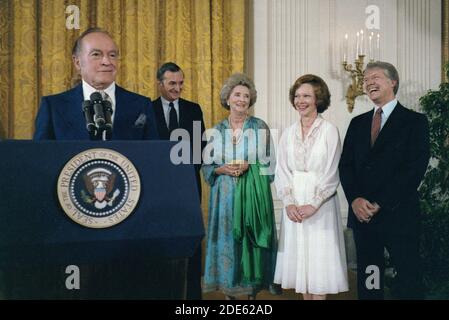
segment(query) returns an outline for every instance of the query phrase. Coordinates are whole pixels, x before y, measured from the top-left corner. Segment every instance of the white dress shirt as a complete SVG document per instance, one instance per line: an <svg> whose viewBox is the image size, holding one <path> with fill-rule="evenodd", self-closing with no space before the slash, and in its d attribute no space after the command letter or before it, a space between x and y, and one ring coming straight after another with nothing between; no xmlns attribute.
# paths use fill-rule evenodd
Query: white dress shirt
<svg viewBox="0 0 449 320"><path fill-rule="evenodd" d="M165 120L168 129L169 119L169 105L170 101L167 100L161 96L161 100L163 108ZM179 123L179 99L177 99L173 101L174 107L177 113L178 125Z"/></svg>
<svg viewBox="0 0 449 320"><path fill-rule="evenodd" d="M396 106L398 102L399 101L395 98L386 104L382 107L381 120L381 130ZM373 115L374 118L374 115L379 108L380 107L375 105L375 109Z"/></svg>
<svg viewBox="0 0 449 320"><path fill-rule="evenodd" d="M95 92L99 92L101 93L103 98L106 96L102 93L105 92L109 97L109 101L111 102L113 113L111 118L111 122L113 123L115 114L116 104L115 90L116 88L115 82L111 83L111 85L105 89L103 90L98 90L94 88L82 79L82 85L84 100L90 100L90 95Z"/></svg>

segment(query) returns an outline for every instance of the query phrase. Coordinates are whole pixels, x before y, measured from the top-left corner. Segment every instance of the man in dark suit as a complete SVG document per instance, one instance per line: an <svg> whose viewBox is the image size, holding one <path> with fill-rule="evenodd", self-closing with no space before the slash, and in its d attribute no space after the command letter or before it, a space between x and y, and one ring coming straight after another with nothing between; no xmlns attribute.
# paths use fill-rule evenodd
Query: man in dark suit
<svg viewBox="0 0 449 320"><path fill-rule="evenodd" d="M158 139L157 131L153 107L150 99L122 88L115 84L119 51L110 34L99 28L90 28L80 35L76 41L72 51L72 57L75 67L80 73L82 82L73 89L54 95L43 97L36 120L36 124L34 136L34 140L87 140L91 139L87 130L82 108L82 101L90 99L92 92L100 92L105 100L110 102L113 110L112 119L112 140L147 140ZM120 263L108 264L102 264L94 266L83 266L82 275L88 274L89 292L83 292L79 297L86 298L146 298L148 291L145 280L138 277L148 272L145 265L131 265L126 261ZM122 289L116 297L117 290L112 287L118 282ZM121 280L113 277L117 274L127 274ZM37 270L37 273L45 274L45 272ZM110 283L111 288L103 286ZM38 292L35 297L40 297ZM105 136L97 138L105 139Z"/></svg>
<svg viewBox="0 0 449 320"><path fill-rule="evenodd" d="M113 127L111 140L137 140L158 139L154 113L150 99L128 91L116 85L115 80L117 71L118 49L110 35L105 31L99 28L92 28L85 31L76 41L72 53L72 57L75 67L81 75L82 83L70 90L54 95L43 97L37 116L34 136L34 140L89 140L89 134L86 128L86 123L82 110L82 100L89 100L92 93L98 91L102 94L103 98L111 102L113 111L112 118Z"/></svg>
<svg viewBox="0 0 449 320"><path fill-rule="evenodd" d="M201 198L201 185L200 172L202 155L202 151L206 143L202 138L205 129L201 107L196 103L180 98L184 82L184 74L180 67L171 61L162 65L157 72L158 85L161 96L154 101L154 107L158 131L160 138L166 140L170 140L170 136L173 131L177 129L183 129L188 132L191 157L195 167L196 182L200 200ZM187 299L201 299L201 246L199 246L194 254L189 260L187 286ZM175 131L173 139L177 140L177 136Z"/></svg>
<svg viewBox="0 0 449 320"><path fill-rule="evenodd" d="M423 297L419 250L420 207L417 189L424 175L430 158L428 123L425 116L403 107L396 99L399 83L399 77L396 68L392 64L377 61L369 63L364 72L364 91L376 106L373 110L355 117L350 123L345 139L339 168L341 181L349 205L348 226L353 229L357 253L358 299L384 299L384 284L383 273L385 269L384 248L388 250L392 262L397 273L395 277L396 289L393 293L398 299L419 299Z"/></svg>

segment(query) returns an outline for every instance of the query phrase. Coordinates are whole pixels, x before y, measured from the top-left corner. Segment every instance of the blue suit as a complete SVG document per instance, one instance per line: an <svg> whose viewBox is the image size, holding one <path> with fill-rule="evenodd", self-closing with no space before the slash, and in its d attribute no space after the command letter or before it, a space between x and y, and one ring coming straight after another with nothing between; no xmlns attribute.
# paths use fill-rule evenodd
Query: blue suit
<svg viewBox="0 0 449 320"><path fill-rule="evenodd" d="M55 95L42 97L40 107L36 118L34 140L88 140L89 136L86 125L82 109L83 95L82 85L81 84L72 89ZM128 91L116 85L115 93L116 103L113 127L112 140L148 140L159 139L152 104L149 98ZM142 118L147 119L142 122ZM141 117L142 114L147 117Z"/></svg>
<svg viewBox="0 0 449 320"><path fill-rule="evenodd" d="M70 90L54 95L42 97L40 107L36 119L34 140L90 140L82 108L82 103L84 99L82 86L81 84ZM116 85L115 92L116 103L113 124L112 140L150 140L159 139L155 119L153 107L150 99L135 93L130 92ZM81 295L82 299L91 299L100 297L109 298L115 298L113 289L108 289L103 286L113 274L126 274L125 278L115 279L121 288L121 293L120 297L141 299L147 297L147 282L141 280L140 276L148 272L145 268L147 261L140 266L131 265L127 262L116 263L112 265L104 264L83 266L86 279L89 284L89 289ZM45 279L47 270L42 267L35 272ZM32 297L40 297L40 292L31 293ZM59 266L55 266L51 272L59 272ZM62 298L70 298L70 294Z"/></svg>

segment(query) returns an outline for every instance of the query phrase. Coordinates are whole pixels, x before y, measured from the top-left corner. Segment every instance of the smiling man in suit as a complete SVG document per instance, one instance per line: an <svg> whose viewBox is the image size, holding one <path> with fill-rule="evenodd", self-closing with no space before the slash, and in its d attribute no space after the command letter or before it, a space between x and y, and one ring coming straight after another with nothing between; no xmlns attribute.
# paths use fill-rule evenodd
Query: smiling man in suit
<svg viewBox="0 0 449 320"><path fill-rule="evenodd" d="M99 28L90 28L80 35L74 45L72 52L72 58L75 67L81 75L81 83L72 89L55 95L43 96L36 120L34 140L87 140L91 139L86 127L86 123L83 113L82 104L84 100L90 100L91 93L100 92L104 100L110 101L113 111L111 140L151 140L159 138L157 131L153 107L150 99L119 87L115 82L118 65L119 50L108 32ZM111 289L114 284L119 281L123 289L117 297L124 298L145 298L148 289L145 282L138 277L146 272L145 265L131 265L126 261L121 263L95 266L83 266L83 274L87 275L89 291L80 293L82 298L114 298L117 290ZM127 274L121 279L114 278L113 274ZM103 287L105 283L111 284L111 288ZM45 275L45 270L37 271ZM106 139L105 135L97 139Z"/></svg>
<svg viewBox="0 0 449 320"><path fill-rule="evenodd" d="M202 110L199 104L180 98L184 83L184 74L181 68L173 62L167 62L161 66L157 72L158 87L160 91L161 96L154 101L154 108L157 125L158 133L162 140L170 140L170 136L173 131L177 129L183 129L188 132L190 140L191 158L197 162L201 162L201 154L206 142L202 140L205 129ZM195 171L198 190L201 200L201 188L200 171L201 163L195 163Z"/></svg>
<svg viewBox="0 0 449 320"><path fill-rule="evenodd" d="M184 83L184 74L180 67L172 62L167 62L161 66L157 72L158 87L160 91L161 96L154 101L154 107L158 131L160 138L164 140L170 140L170 136L173 131L177 129L183 129L187 131L190 139L189 143L192 160L198 160L194 163L196 179L196 183L198 190L200 200L201 198L201 187L200 172L202 155L202 151L206 143L202 138L205 129L202 110L199 104L180 98ZM192 257L189 260L188 266L187 293L187 299L192 300L196 300L201 299L201 246L199 246Z"/></svg>
<svg viewBox="0 0 449 320"><path fill-rule="evenodd" d="M103 98L109 100L112 105L113 112L112 117L112 140L141 140L158 139L154 113L150 99L119 87L115 82L118 65L119 50L108 32L99 28L90 28L80 35L76 41L72 51L72 57L75 67L81 75L82 83L70 90L54 95L43 97L36 120L34 140L87 140L89 137L82 109L82 100L89 100L92 93L98 91L102 94Z"/></svg>
<svg viewBox="0 0 449 320"><path fill-rule="evenodd" d="M384 299L384 283L383 274L385 269L384 248L388 250L391 260L397 272L395 279L396 286L393 294L400 299L419 299L423 297L419 249L420 209L417 189L425 173L430 158L428 123L425 116L402 106L395 97L400 84L397 69L389 63L376 61L369 63L364 72L364 90L375 106L373 110L355 117L350 124L345 138L340 165L340 179L349 204L348 227L353 229L357 253L357 263L358 293L359 299Z"/></svg>

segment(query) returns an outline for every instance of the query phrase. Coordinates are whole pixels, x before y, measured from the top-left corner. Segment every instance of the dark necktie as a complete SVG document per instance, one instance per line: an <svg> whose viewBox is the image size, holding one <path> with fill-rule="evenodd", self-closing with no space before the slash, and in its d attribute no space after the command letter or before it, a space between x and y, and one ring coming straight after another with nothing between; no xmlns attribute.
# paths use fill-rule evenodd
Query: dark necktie
<svg viewBox="0 0 449 320"><path fill-rule="evenodd" d="M376 112L374 116L372 121L371 134L371 146L373 146L379 134L381 127L381 122L382 110L380 107Z"/></svg>
<svg viewBox="0 0 449 320"><path fill-rule="evenodd" d="M178 128L178 121L177 112L172 101L169 104L169 127L168 125L169 133Z"/></svg>

